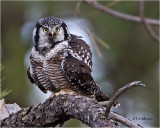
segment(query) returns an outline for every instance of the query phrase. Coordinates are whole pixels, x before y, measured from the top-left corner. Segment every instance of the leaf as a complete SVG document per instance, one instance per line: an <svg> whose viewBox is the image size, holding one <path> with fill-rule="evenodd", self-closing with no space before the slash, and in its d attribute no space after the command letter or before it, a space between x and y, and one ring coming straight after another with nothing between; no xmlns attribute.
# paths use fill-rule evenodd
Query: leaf
<svg viewBox="0 0 160 128"><path fill-rule="evenodd" d="M11 91L10 89L6 89L1 92L0 99L1 99L9 94Z"/></svg>

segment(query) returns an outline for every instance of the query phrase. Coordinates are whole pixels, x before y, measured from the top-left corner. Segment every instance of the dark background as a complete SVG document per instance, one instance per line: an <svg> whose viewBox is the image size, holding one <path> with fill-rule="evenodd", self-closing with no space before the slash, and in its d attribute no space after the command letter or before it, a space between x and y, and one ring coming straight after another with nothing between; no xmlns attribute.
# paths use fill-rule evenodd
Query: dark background
<svg viewBox="0 0 160 128"><path fill-rule="evenodd" d="M1 2L1 28L2 47L1 56L2 60L1 62L4 67L2 71L2 77L6 77L2 82L2 90L7 88L13 91L4 97L7 103L13 103L15 102L22 107L26 107L43 101L49 96L40 92L38 88L30 84L25 73L28 67L28 56L32 46L32 31L37 21L42 17L51 16L58 17L64 19L71 30L76 33L77 31L81 35L85 34L86 38L86 42L91 46L94 58L93 59L93 75L97 83L101 86L103 91L111 97L115 91L127 83L132 81L139 80L147 86L145 87L137 87L130 90L124 94L118 99L121 105L118 109L113 110L118 112L118 113L143 126L147 126L158 127L159 115L159 76L158 72L159 66L159 44L150 37L144 28L142 24L128 21L111 16L103 13L90 7L84 2L81 3L80 10L79 19L77 18L75 8L77 3L76 1L68 2L70 1L62 2L53 1L48 2L42 1L38 2L34 1L22 2L9 1L5 2ZM125 1L120 1L110 7L115 10L133 15L139 15L138 8L138 1L129 2ZM88 37L81 23L85 23L89 30L108 44L110 48L106 48L97 42L98 47L101 51L102 57L98 56L90 41L87 42ZM145 15L149 18L159 19L159 2L157 1L152 2L148 0L145 4ZM66 122L64 126L84 126L79 121L74 120ZM142 119L135 120L136 116L138 118L146 117L144 118L150 118L150 120L140 120ZM99 2L106 6L113 1ZM154 31L158 34L158 26L153 26Z"/></svg>

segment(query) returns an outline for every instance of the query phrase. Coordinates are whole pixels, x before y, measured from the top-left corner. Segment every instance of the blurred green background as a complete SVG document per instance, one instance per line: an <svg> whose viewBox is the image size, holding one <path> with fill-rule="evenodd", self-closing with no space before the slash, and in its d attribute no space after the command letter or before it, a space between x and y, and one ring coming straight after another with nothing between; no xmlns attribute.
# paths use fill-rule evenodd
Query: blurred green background
<svg viewBox="0 0 160 128"><path fill-rule="evenodd" d="M85 36L86 42L91 46L93 54L93 75L96 81L102 88L102 89L107 95L112 96L115 91L127 83L132 81L139 80L147 86L145 87L137 87L130 90L124 94L118 99L121 104L119 108L113 110L118 112L118 113L143 126L147 126L158 127L159 115L159 76L158 72L159 68L159 44L150 37L144 28L142 24L128 21L111 16L103 13L90 7L85 3L81 2L79 18L77 18L75 9L77 4L77 1L47 1L26 1L22 2L18 1L1 1L1 38L2 42L1 57L2 61L1 62L4 67L1 76L7 78L2 81L2 90L9 88L12 92L5 97L6 103L13 103L15 102L22 107L26 107L44 101L49 94L47 96L40 92L40 90L35 86L31 85L27 78L26 71L29 64L28 56L33 45L32 42L32 31L36 23L40 18L50 16L58 17L64 19L71 30L75 33L81 33L78 35ZM129 2L125 1L120 1L109 7L115 10L133 15L139 15L138 10L138 2L136 1ZM89 28L91 32L106 42L110 46L109 50L97 42L98 47L101 51L102 57L98 56L81 23L83 22ZM145 4L145 15L150 18L159 19L159 1L147 1ZM67 122L66 122L64 126L86 126L76 120L72 120ZM99 2L106 6L114 1ZM150 120L140 120L142 119L135 120L135 117L140 118L144 117L146 118L150 118ZM157 25L153 27L157 34L159 29Z"/></svg>

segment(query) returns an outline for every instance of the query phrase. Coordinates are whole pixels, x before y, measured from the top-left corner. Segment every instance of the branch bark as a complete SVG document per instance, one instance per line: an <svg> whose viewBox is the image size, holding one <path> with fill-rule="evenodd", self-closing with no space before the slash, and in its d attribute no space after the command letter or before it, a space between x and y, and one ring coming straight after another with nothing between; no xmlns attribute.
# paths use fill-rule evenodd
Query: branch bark
<svg viewBox="0 0 160 128"><path fill-rule="evenodd" d="M53 96L53 98L48 99L42 104L41 104L34 106L29 107L25 109L23 109L14 114L12 114L7 118L3 120L1 126L4 127L45 127L50 126L54 127L59 124L63 123L69 119L71 118L75 118L82 121L85 124L91 127L107 127L111 126L112 127L116 127L117 123L113 120L107 119L108 118L104 115L105 113L105 108L101 107L95 100L82 96L70 95L65 94L67 95L58 95Z"/></svg>
<svg viewBox="0 0 160 128"><path fill-rule="evenodd" d="M120 122L126 126L140 128L140 125L138 125L116 113L110 111L110 107L118 97L128 89L137 85L140 85L145 86L139 81L135 81L123 87L116 92L111 99L107 108L101 105L94 99L93 99L83 96L72 94L62 94L54 95L48 99L42 104L37 105L26 108L24 108L17 112L12 114L10 114L10 116L5 119L3 119L1 123L1 127L45 127L50 126L54 127L60 124L60 125L71 118L73 118L77 119L81 121L85 124L91 127L117 127L118 125L117 121ZM109 110L108 114L106 115L106 110Z"/></svg>

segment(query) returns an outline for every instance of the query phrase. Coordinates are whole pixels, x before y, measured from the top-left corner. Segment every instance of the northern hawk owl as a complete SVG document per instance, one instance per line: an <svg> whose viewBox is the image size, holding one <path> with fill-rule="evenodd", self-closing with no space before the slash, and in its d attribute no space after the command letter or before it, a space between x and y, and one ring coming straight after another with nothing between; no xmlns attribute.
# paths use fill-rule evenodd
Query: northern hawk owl
<svg viewBox="0 0 160 128"><path fill-rule="evenodd" d="M99 86L95 82L91 74L92 70L92 54L90 48L85 41L81 39L82 37L75 35L70 33L67 26L62 19L57 18L53 17L47 17L39 20L35 26L33 33L33 40L34 46L32 49L30 56L30 66L27 72L28 77L32 83L34 83L40 88L41 92L42 90L45 94L48 90L54 93L57 93L64 90L64 91L73 92L79 95L83 95L92 98L94 97L97 101L105 101L110 99L101 91Z"/></svg>

